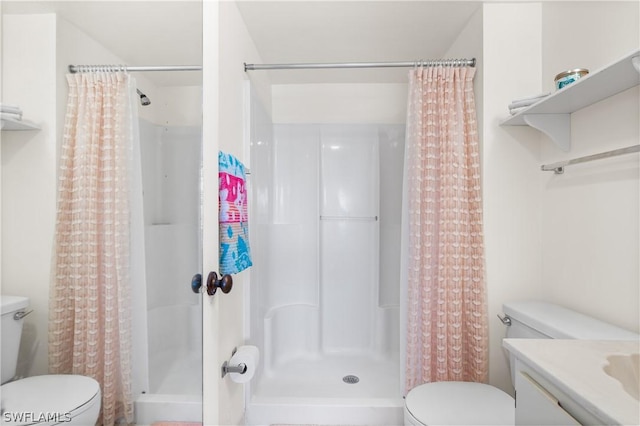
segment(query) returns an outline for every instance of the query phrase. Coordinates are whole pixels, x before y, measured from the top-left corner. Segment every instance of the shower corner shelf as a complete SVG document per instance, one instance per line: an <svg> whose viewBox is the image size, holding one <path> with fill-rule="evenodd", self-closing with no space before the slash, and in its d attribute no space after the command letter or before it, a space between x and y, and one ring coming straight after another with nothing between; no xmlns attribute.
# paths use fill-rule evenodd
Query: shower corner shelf
<svg viewBox="0 0 640 426"><path fill-rule="evenodd" d="M1 131L15 131L36 130L40 130L40 126L28 120L17 120L6 118L1 118Z"/></svg>
<svg viewBox="0 0 640 426"><path fill-rule="evenodd" d="M574 112L631 88L640 84L640 73L633 67L632 58L640 55L640 50L635 50L612 64L592 73L572 84L552 94L522 111L502 121L500 126L530 126L546 134L562 151L569 152L571 145L571 124L570 115Z"/></svg>

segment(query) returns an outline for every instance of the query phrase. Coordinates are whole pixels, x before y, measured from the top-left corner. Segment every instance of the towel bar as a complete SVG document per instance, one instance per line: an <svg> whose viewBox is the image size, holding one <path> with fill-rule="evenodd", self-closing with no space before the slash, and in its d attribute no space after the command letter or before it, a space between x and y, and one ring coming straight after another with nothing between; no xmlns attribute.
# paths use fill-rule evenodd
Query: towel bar
<svg viewBox="0 0 640 426"><path fill-rule="evenodd" d="M633 145L628 147L614 150L592 155L577 158L548 165L541 165L541 171L554 171L555 174L560 174L564 173L564 167L585 162L608 158L621 155L640 152L640 145Z"/></svg>

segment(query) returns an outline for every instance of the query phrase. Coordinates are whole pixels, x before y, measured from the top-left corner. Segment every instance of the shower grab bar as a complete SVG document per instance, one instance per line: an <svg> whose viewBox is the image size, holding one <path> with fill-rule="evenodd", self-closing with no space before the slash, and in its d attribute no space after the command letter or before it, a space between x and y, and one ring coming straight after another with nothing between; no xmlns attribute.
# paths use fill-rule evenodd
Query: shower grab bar
<svg viewBox="0 0 640 426"><path fill-rule="evenodd" d="M564 173L564 167L585 162L608 158L621 155L640 152L640 145L633 145L628 147L614 150L592 155L577 158L552 164L548 165L541 165L541 171L554 171L555 174L560 174Z"/></svg>
<svg viewBox="0 0 640 426"><path fill-rule="evenodd" d="M377 221L379 216L328 216L321 215L319 220L338 221L342 220L363 221Z"/></svg>

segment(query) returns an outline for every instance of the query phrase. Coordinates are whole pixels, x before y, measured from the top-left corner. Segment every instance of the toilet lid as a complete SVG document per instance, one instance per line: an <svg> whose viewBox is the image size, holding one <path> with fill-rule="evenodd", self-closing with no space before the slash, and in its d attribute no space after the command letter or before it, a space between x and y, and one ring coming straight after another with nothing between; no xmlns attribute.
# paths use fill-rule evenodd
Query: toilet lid
<svg viewBox="0 0 640 426"><path fill-rule="evenodd" d="M468 382L435 382L418 386L409 392L405 402L407 410L421 423L427 425L445 425L449 424L464 425L514 425L515 419L515 403L513 398L504 392L492 386L484 384Z"/></svg>
<svg viewBox="0 0 640 426"><path fill-rule="evenodd" d="M47 415L58 414L60 419L73 417L82 412L98 400L100 395L100 388L97 381L88 377L77 375L44 375L30 377L5 384L1 388L3 406L5 413L31 413L30 418L12 419L12 425L31 424L41 422L46 423L43 418L37 418L42 414Z"/></svg>

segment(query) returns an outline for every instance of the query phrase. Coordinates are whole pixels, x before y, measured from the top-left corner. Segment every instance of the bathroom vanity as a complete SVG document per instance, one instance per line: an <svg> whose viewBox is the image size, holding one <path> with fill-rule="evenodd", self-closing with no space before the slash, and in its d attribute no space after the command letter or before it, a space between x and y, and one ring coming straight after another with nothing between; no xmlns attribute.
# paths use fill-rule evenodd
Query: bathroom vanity
<svg viewBox="0 0 640 426"><path fill-rule="evenodd" d="M640 368L640 341L547 340L527 339L504 339L503 346L517 358L514 367L516 395L516 425L593 425L612 424L635 425L640 424Z"/></svg>

